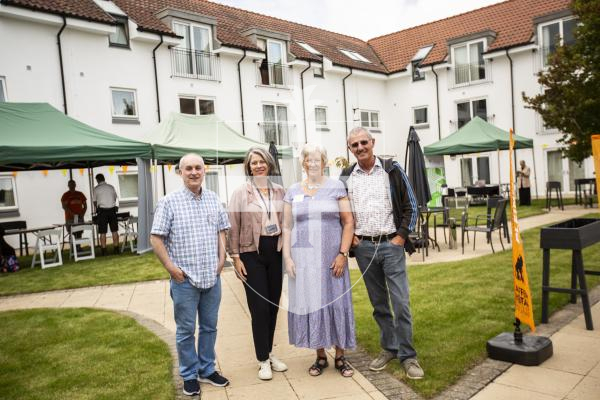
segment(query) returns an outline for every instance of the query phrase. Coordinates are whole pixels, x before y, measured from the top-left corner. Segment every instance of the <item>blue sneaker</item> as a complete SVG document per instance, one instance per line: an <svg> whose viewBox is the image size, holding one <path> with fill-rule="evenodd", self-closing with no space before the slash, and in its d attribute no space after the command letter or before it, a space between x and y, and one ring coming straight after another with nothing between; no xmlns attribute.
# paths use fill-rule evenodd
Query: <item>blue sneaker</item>
<svg viewBox="0 0 600 400"><path fill-rule="evenodd" d="M188 380L184 381L183 390L183 394L189 396L194 396L200 394L200 387L199 383L197 379L190 379L192 380Z"/></svg>
<svg viewBox="0 0 600 400"><path fill-rule="evenodd" d="M228 379L219 374L220 373L216 371L207 377L203 378L199 378L199 381L203 383L208 383L214 386L221 387L227 386L230 383Z"/></svg>

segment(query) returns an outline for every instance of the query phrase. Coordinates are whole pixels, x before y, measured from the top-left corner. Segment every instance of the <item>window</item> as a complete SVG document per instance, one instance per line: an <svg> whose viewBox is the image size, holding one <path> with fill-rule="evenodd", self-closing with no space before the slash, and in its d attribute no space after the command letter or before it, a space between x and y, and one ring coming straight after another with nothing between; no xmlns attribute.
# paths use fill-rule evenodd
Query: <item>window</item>
<svg viewBox="0 0 600 400"><path fill-rule="evenodd" d="M339 49L340 53L341 52L348 57L353 60L362 62L371 63L369 60L360 54L354 51L349 50Z"/></svg>
<svg viewBox="0 0 600 400"><path fill-rule="evenodd" d="M470 158L462 158L460 163L461 167L461 186L465 187L470 186L473 184L473 178L472 159Z"/></svg>
<svg viewBox="0 0 600 400"><path fill-rule="evenodd" d="M18 203L17 199L16 190L15 178L12 176L0 175L0 211L18 210Z"/></svg>
<svg viewBox="0 0 600 400"><path fill-rule="evenodd" d="M183 38L182 43L176 47L174 54L174 67L176 74L207 76L211 76L213 71L213 67L211 55L212 46L211 37L211 31L208 26L189 24L181 22L173 22L173 28L175 33Z"/></svg>
<svg viewBox="0 0 600 400"><path fill-rule="evenodd" d="M269 39L259 39L260 45L258 46L266 48L266 58L261 63L259 67L260 83L263 85L267 85L271 86L278 85L282 86L286 84L286 71L285 44L282 42Z"/></svg>
<svg viewBox="0 0 600 400"><path fill-rule="evenodd" d="M372 130L375 132L379 132L379 112L375 111L369 111L361 110L360 113L361 126Z"/></svg>
<svg viewBox="0 0 600 400"><path fill-rule="evenodd" d="M328 108L319 106L320 107L315 107L315 121L316 129L320 131L329 131L329 130L327 126L327 109Z"/></svg>
<svg viewBox="0 0 600 400"><path fill-rule="evenodd" d="M318 66L313 69L313 76L317 78L324 78L323 66Z"/></svg>
<svg viewBox="0 0 600 400"><path fill-rule="evenodd" d="M458 129L459 129L472 119L474 116L478 116L483 119L487 121L487 107L485 98L479 100L475 100L457 103L457 113Z"/></svg>
<svg viewBox="0 0 600 400"><path fill-rule="evenodd" d="M205 188L214 192L218 195L219 195L219 175L218 171L207 171L205 175Z"/></svg>
<svg viewBox="0 0 600 400"><path fill-rule="evenodd" d="M557 47L563 45L569 45L573 44L575 40L574 35L574 31L577 25L577 19L572 18L569 19L551 22L547 24L541 25L541 37L542 57L543 67L547 66L549 58L556 50Z"/></svg>
<svg viewBox="0 0 600 400"><path fill-rule="evenodd" d="M297 41L295 42L307 51L315 55L321 55L321 53L308 44L303 42Z"/></svg>
<svg viewBox="0 0 600 400"><path fill-rule="evenodd" d="M109 45L115 47L122 47L129 48L129 41L128 20L126 17L118 15L112 15L116 22L116 32L109 35Z"/></svg>
<svg viewBox="0 0 600 400"><path fill-rule="evenodd" d="M426 107L417 107L413 109L413 124L418 127L420 125L424 125L428 124L428 108Z"/></svg>
<svg viewBox="0 0 600 400"><path fill-rule="evenodd" d="M413 81L425 80L425 75L419 68L421 61L428 55L431 50L433 46L425 46L427 47L420 48L415 55L411 61L412 73L412 77Z"/></svg>
<svg viewBox="0 0 600 400"><path fill-rule="evenodd" d="M454 78L456 84L462 84L485 79L486 77L485 63L483 58L484 48L484 41L476 41L460 45L452 48L454 64Z"/></svg>
<svg viewBox="0 0 600 400"><path fill-rule="evenodd" d="M215 113L215 109L214 100L210 99L193 97L179 97L180 108L180 112L184 114L201 115L207 115Z"/></svg>
<svg viewBox="0 0 600 400"><path fill-rule="evenodd" d="M274 142L277 145L289 145L289 131L290 125L288 124L287 107L282 105L264 104L263 107L263 122L262 126L263 142L268 143Z"/></svg>
<svg viewBox="0 0 600 400"><path fill-rule="evenodd" d="M127 89L121 89L111 88L112 98L112 114L113 118L120 119L137 119L138 117L136 97L136 93L135 90Z"/></svg>
<svg viewBox="0 0 600 400"><path fill-rule="evenodd" d="M490 183L490 176L489 157L485 156L487 157L477 157L478 180L485 181L486 185Z"/></svg>
<svg viewBox="0 0 600 400"><path fill-rule="evenodd" d="M0 102L4 102L7 101L6 81L5 77L0 77Z"/></svg>
<svg viewBox="0 0 600 400"><path fill-rule="evenodd" d="M118 178L119 192L120 194L119 199L121 202L126 201L138 201L138 173L118 173Z"/></svg>

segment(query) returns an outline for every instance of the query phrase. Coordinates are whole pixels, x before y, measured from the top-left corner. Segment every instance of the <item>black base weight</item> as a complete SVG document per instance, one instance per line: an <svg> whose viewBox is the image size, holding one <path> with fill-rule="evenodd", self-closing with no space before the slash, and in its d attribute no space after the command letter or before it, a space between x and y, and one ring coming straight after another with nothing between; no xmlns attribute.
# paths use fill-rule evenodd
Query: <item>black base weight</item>
<svg viewBox="0 0 600 400"><path fill-rule="evenodd" d="M515 342L514 333L504 332L487 341L487 351L489 358L497 360L509 362L527 366L535 366L539 365L553 355L553 348L551 340L549 338L538 336L528 336L524 335L521 343Z"/></svg>

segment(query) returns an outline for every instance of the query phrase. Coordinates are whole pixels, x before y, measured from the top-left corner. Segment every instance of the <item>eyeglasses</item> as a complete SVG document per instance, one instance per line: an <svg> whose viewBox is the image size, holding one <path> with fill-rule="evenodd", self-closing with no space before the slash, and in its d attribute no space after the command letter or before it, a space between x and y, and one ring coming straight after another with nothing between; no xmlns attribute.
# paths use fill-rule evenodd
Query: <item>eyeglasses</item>
<svg viewBox="0 0 600 400"><path fill-rule="evenodd" d="M350 147L353 148L358 148L358 146L359 144L363 146L364 146L368 145L370 141L368 140L359 140L361 141L354 142L350 144Z"/></svg>

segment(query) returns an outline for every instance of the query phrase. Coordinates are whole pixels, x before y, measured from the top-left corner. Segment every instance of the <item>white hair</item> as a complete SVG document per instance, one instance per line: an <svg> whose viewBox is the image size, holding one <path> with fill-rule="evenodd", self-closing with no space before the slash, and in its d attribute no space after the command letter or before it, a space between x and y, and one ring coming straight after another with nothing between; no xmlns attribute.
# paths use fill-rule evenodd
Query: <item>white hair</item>
<svg viewBox="0 0 600 400"><path fill-rule="evenodd" d="M301 151L301 160L303 163L309 155L313 153L318 153L320 154L323 165L327 165L328 160L326 148L322 146L310 143L306 143L303 147Z"/></svg>
<svg viewBox="0 0 600 400"><path fill-rule="evenodd" d="M181 157L181 158L179 161L178 166L178 170L180 170L181 171L184 164L184 160L189 157L196 157L200 159L203 166L204 165L205 165L203 158L199 154L195 153L188 153Z"/></svg>

